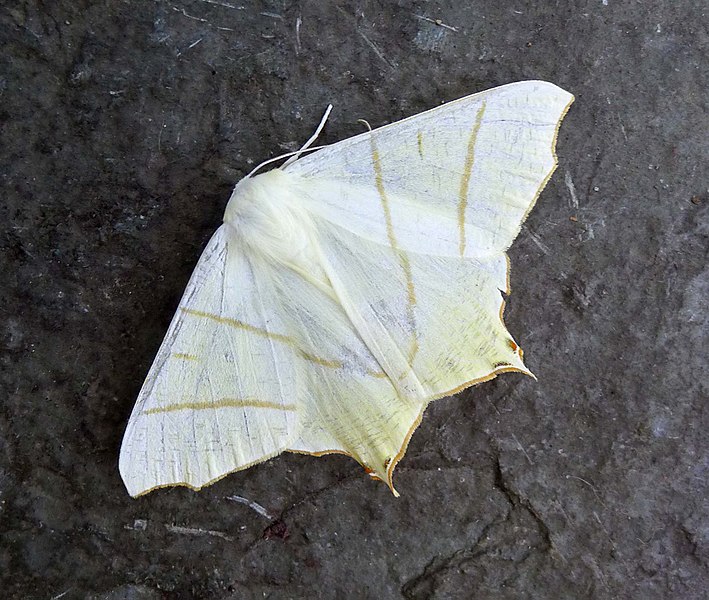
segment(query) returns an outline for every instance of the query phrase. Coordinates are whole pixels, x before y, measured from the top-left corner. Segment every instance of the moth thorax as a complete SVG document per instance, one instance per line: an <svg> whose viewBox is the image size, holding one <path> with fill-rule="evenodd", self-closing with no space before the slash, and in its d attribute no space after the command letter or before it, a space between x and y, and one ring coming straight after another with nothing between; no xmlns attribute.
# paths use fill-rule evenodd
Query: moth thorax
<svg viewBox="0 0 709 600"><path fill-rule="evenodd" d="M242 180L237 184L227 205L224 216L224 222L234 227L238 235L253 251L267 256L280 262L306 269L317 264L313 233L312 221L309 214L300 204L292 191L291 176L278 169L277 169Z"/></svg>

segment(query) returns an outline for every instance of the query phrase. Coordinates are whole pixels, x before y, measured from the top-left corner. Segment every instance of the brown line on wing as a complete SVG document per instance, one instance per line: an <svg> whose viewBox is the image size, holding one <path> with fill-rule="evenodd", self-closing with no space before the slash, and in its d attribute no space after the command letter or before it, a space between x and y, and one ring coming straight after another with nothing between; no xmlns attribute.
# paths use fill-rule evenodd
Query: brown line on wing
<svg viewBox="0 0 709 600"><path fill-rule="evenodd" d="M459 248L460 256L463 257L465 253L466 242L465 231L465 217L468 201L469 186L473 167L475 160L475 147L483 116L487 104L484 100L477 112L474 124L469 139L459 193L458 218L459 228Z"/></svg>
<svg viewBox="0 0 709 600"><path fill-rule="evenodd" d="M193 361L197 361L200 359L195 355L194 355L186 353L173 353L171 356L174 358L184 360Z"/></svg>
<svg viewBox="0 0 709 600"><path fill-rule="evenodd" d="M274 402L255 400L257 399L243 399L223 398L215 402L192 402L171 404L147 410L141 413L145 415L183 410L202 410L228 408L260 408L277 410L296 411L297 407L292 404L279 404Z"/></svg>
<svg viewBox="0 0 709 600"><path fill-rule="evenodd" d="M368 369L367 374L368 375L374 378L383 379L388 377L388 376L385 372L381 371L369 371Z"/></svg>
<svg viewBox="0 0 709 600"><path fill-rule="evenodd" d="M228 325L232 327L245 330L260 336L286 343L290 345L295 345L295 341L291 337L281 334L273 333L259 327L245 323L236 319L221 316L211 313L181 307L181 311L190 315L209 319L221 324Z"/></svg>
<svg viewBox="0 0 709 600"><path fill-rule="evenodd" d="M182 312L193 316L210 319L218 323L223 324L239 329L250 332L263 337L284 343L297 351L298 355L307 360L314 363L331 368L338 369L344 366L342 362L337 360L330 360L317 356L302 349L292 337L281 334L270 332L266 330L243 322L236 319L225 317L210 313L186 308L181 308Z"/></svg>
<svg viewBox="0 0 709 600"><path fill-rule="evenodd" d="M407 362L411 365L419 349L416 328L414 309L417 302L409 257L398 245L394 231L390 207L383 181L383 175L380 156L373 137L370 135L372 155L375 177L375 186L379 195L384 215L388 239L390 246L397 256L406 280L407 292L407 318L412 328L412 342L408 353Z"/></svg>
<svg viewBox="0 0 709 600"><path fill-rule="evenodd" d="M332 368L341 368L344 366L341 361L324 359L308 353L301 349L299 349L299 353L302 357L311 362L324 366Z"/></svg>

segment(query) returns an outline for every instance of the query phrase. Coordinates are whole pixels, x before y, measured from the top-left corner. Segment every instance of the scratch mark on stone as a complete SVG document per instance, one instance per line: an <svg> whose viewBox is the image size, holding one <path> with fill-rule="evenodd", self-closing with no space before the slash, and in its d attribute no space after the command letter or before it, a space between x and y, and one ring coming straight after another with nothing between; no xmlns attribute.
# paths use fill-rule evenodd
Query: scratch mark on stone
<svg viewBox="0 0 709 600"><path fill-rule="evenodd" d="M186 51L196 46L202 41L203 41L203 38L200 38L188 46L185 50ZM183 55L183 51L179 51L175 54L178 58ZM164 123L162 127L165 127Z"/></svg>
<svg viewBox="0 0 709 600"><path fill-rule="evenodd" d="M565 477L567 479L574 479L578 480L582 482L591 488L599 503L605 507L605 505L600 496L597 488L592 484L588 481L580 477L573 475L566 474Z"/></svg>
<svg viewBox="0 0 709 600"><path fill-rule="evenodd" d="M591 567L595 575L601 582L606 589L608 588L607 582L605 576L596 562L592 556L586 555L582 557L582 562Z"/></svg>
<svg viewBox="0 0 709 600"><path fill-rule="evenodd" d="M235 495L226 497L227 500L233 501L244 505L250 508L263 517L272 521L277 519L277 516L273 515L266 509L261 505L256 502L241 496Z"/></svg>
<svg viewBox="0 0 709 600"><path fill-rule="evenodd" d="M414 14L414 17L427 22L432 23L440 27L456 32L458 32L457 28L444 23L439 19L433 19L420 15Z"/></svg>
<svg viewBox="0 0 709 600"><path fill-rule="evenodd" d="M548 255L550 250L541 240L538 235L531 230L532 229L527 228L527 232L530 238L537 247L546 255Z"/></svg>
<svg viewBox="0 0 709 600"><path fill-rule="evenodd" d="M625 141L628 142L628 137L623 123L619 116L618 115L618 119L621 130L622 133Z"/></svg>
<svg viewBox="0 0 709 600"><path fill-rule="evenodd" d="M512 437L517 444L517 445L527 459L530 465L534 464L532 460L525 449L514 434L511 434Z"/></svg>
<svg viewBox="0 0 709 600"><path fill-rule="evenodd" d="M209 22L205 19L188 14L185 9L172 6L171 8L175 11L180 13L184 16L193 20L209 24Z"/></svg>
<svg viewBox="0 0 709 600"><path fill-rule="evenodd" d="M377 56L391 69L395 69L395 65L387 59L378 47L362 32L358 30L358 33L368 45Z"/></svg>
<svg viewBox="0 0 709 600"><path fill-rule="evenodd" d="M571 207L578 211L579 205L578 198L575 186L570 173L567 170L564 177L566 186L569 191L571 199Z"/></svg>
<svg viewBox="0 0 709 600"><path fill-rule="evenodd" d="M238 10L245 10L245 6L236 6L225 2L221 2L214 0L199 0L205 3L223 7Z"/></svg>
<svg viewBox="0 0 709 600"><path fill-rule="evenodd" d="M232 537L220 531L208 530L165 524L165 528L172 533L196 536L207 536L218 537L227 541L233 541Z"/></svg>
<svg viewBox="0 0 709 600"><path fill-rule="evenodd" d="M300 55L301 48L300 29L302 25L302 18L300 14L296 19L295 29L296 35L296 44L295 49L296 55Z"/></svg>
<svg viewBox="0 0 709 600"><path fill-rule="evenodd" d="M599 516L596 511L592 511L595 519L608 538L610 542L614 549L617 548L617 547L609 532L603 524Z"/></svg>
<svg viewBox="0 0 709 600"><path fill-rule="evenodd" d="M199 22L204 23L219 30L226 31L234 31L234 29L226 27L218 26L212 24L206 19L199 17L194 16L187 13L185 9L172 6L171 7L172 10L179 13L188 18ZM238 8L237 6L232 8ZM203 0L201 1L207 1Z"/></svg>

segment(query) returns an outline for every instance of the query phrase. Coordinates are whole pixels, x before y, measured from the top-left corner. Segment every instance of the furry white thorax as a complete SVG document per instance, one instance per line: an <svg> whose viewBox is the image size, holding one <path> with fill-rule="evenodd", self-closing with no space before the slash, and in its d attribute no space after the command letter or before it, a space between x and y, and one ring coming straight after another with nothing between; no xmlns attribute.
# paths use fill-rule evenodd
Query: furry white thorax
<svg viewBox="0 0 709 600"><path fill-rule="evenodd" d="M238 182L225 209L224 222L234 228L239 238L255 252L321 280L324 275L317 251L317 240L312 219L309 213L302 205L302 201L294 193L299 177L278 169L274 169L265 173L245 178Z"/></svg>

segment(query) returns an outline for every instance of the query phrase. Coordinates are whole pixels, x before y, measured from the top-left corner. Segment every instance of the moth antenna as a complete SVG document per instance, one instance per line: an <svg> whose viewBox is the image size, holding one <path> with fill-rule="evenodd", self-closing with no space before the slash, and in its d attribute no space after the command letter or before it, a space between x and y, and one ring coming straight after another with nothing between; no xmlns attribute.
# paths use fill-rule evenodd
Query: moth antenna
<svg viewBox="0 0 709 600"><path fill-rule="evenodd" d="M262 162L253 169L245 178L251 177L259 170L264 166L271 163L276 162L284 158L291 157L298 155L304 152L310 152L325 148L328 145L322 145L309 148L304 147L296 151L289 152L272 158ZM282 166L285 167L290 161L289 161Z"/></svg>
<svg viewBox="0 0 709 600"><path fill-rule="evenodd" d="M333 107L333 105L329 104L318 126L313 134L298 151L293 154L281 167L284 168L296 161L302 152L308 149L311 144L315 141L323 129Z"/></svg>
<svg viewBox="0 0 709 600"><path fill-rule="evenodd" d="M368 121L367 121L364 119L358 119L357 122L360 123L364 124L367 128L370 133L372 130L372 128Z"/></svg>

